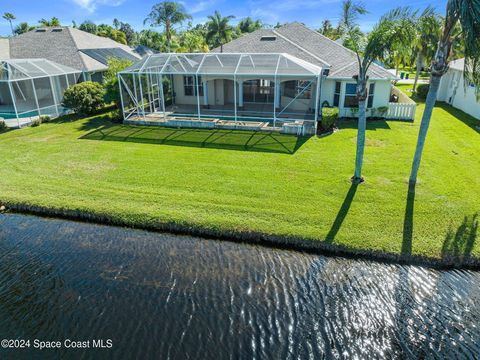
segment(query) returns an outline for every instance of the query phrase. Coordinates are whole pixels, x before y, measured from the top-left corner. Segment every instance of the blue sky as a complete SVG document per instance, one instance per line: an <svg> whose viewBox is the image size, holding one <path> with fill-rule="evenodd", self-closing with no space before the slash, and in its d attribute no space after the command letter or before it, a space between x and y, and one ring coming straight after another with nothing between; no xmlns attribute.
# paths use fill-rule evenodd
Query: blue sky
<svg viewBox="0 0 480 360"><path fill-rule="evenodd" d="M16 22L26 21L33 24L42 18L59 17L63 25L70 25L73 19L78 23L88 19L98 23L111 23L114 18L131 23L138 31L143 28L143 20L156 0L57 0L49 1L27 0L2 0L0 12L12 12L17 18ZM236 15L236 21L247 16L260 19L266 23L300 21L313 28L318 28L324 19L330 19L335 25L340 12L341 0L197 0L181 0L187 10L194 18L194 23L204 22L208 16L218 9L224 15ZM369 30L381 15L394 7L408 5L415 8L423 8L430 4L435 6L442 14L447 0L398 0L394 2L383 0L368 0L365 4L370 13L360 19L363 30ZM0 35L8 35L10 31L9 23L1 19L0 26Z"/></svg>

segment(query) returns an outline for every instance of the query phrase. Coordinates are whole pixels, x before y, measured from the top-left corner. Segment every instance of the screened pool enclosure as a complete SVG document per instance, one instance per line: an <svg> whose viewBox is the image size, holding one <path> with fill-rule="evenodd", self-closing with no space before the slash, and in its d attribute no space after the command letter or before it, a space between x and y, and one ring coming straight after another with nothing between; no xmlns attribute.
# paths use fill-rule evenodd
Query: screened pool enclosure
<svg viewBox="0 0 480 360"><path fill-rule="evenodd" d="M52 117L57 117L66 111L62 106L63 95L68 86L76 84L81 76L81 72L63 65L58 64L45 59L12 59L10 60L1 60L0 75L0 118L6 122L7 126L14 127L19 127L29 124L34 119L41 115L48 115Z"/></svg>
<svg viewBox="0 0 480 360"><path fill-rule="evenodd" d="M172 53L152 55L137 63L119 74L119 79L124 121L131 124L160 125L174 127L195 127L277 131L298 134L314 133L317 124L322 72L322 68L287 54L271 54L196 53L190 54Z"/></svg>

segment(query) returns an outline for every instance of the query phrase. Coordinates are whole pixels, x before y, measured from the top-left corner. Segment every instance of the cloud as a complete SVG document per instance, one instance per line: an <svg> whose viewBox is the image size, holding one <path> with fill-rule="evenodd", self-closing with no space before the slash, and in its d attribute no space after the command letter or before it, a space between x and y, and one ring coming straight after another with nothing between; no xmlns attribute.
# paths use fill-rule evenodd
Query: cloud
<svg viewBox="0 0 480 360"><path fill-rule="evenodd" d="M102 6L105 5L109 6L113 6L113 7L121 5L125 0L73 0L73 2L77 4L77 5L91 13L95 12L98 6Z"/></svg>

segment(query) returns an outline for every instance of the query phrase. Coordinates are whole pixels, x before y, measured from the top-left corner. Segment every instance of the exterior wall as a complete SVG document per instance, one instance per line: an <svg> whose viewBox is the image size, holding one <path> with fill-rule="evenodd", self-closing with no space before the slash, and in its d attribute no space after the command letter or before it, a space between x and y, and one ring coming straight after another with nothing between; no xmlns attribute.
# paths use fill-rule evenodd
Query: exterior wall
<svg viewBox="0 0 480 360"><path fill-rule="evenodd" d="M185 95L184 88L183 79L183 75L174 75L173 78L173 84L175 95L175 104L194 105L198 104L197 103L197 97L195 96L189 96ZM200 99L200 100L202 104L202 99Z"/></svg>
<svg viewBox="0 0 480 360"><path fill-rule="evenodd" d="M320 104L321 106L325 101L328 102L329 106L333 106L335 85L336 81L331 79L325 78L327 79L323 79L321 91L321 95Z"/></svg>
<svg viewBox="0 0 480 360"><path fill-rule="evenodd" d="M323 80L321 99L320 105L326 100L330 106L333 106L334 100L335 85L337 81L341 82L339 105L340 115L343 116L351 116L350 109L344 106L346 84L356 84L354 80L336 79L330 79L328 78ZM375 83L374 95L372 108L384 107L389 105L392 88L392 83L388 80L375 80L367 82L368 84Z"/></svg>
<svg viewBox="0 0 480 360"><path fill-rule="evenodd" d="M207 92L208 94L208 105L225 105L225 95L224 84L226 80L222 79L214 79L206 78L201 80L204 81L206 80L208 88ZM183 80L183 75L174 75L173 77L175 96L175 103L181 105L197 105L197 97L185 95L184 85ZM204 106L204 97L200 95L200 105ZM233 94L232 96L232 104L233 102ZM233 93L233 87L232 89L232 95Z"/></svg>
<svg viewBox="0 0 480 360"><path fill-rule="evenodd" d="M233 80L222 79L206 78L208 87L208 105L215 105L233 104L234 100ZM341 81L340 101L339 106L341 114L348 115L349 109L344 107L345 88L347 83L356 83L352 80L347 80L343 79L339 80L327 78L323 78L320 97L320 105L326 101L331 106L333 106L335 85L336 81ZM388 106L391 93L392 85L389 80L375 80L375 89L373 105L374 108ZM197 96L186 96L184 92L183 75L174 75L175 104L197 105ZM314 81L313 85L312 99L297 99L287 108L286 112L291 111L307 111L314 107L316 86ZM283 86L281 86L281 108L289 104L292 98L283 95ZM204 105L204 100L201 96L199 104ZM282 79L282 84L290 79ZM237 88L237 97L239 92Z"/></svg>
<svg viewBox="0 0 480 360"><path fill-rule="evenodd" d="M459 70L451 69L442 77L438 96L438 100L444 101L457 108L478 119L480 119L480 102L477 100L474 87L470 86L465 87L465 83L463 77L463 72Z"/></svg>

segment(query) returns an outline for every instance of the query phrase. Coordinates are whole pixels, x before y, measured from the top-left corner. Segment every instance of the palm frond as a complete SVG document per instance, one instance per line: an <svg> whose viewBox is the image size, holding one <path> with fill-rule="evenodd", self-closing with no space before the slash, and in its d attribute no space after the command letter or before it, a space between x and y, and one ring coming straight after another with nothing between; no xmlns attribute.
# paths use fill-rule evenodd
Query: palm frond
<svg viewBox="0 0 480 360"><path fill-rule="evenodd" d="M464 75L466 82L475 85L477 95L480 99L480 0L449 0L447 4L447 13L445 21L444 37L446 32L450 30L449 36L453 35L454 29L447 28L450 24L458 22L462 30L458 37L463 41L465 61Z"/></svg>

